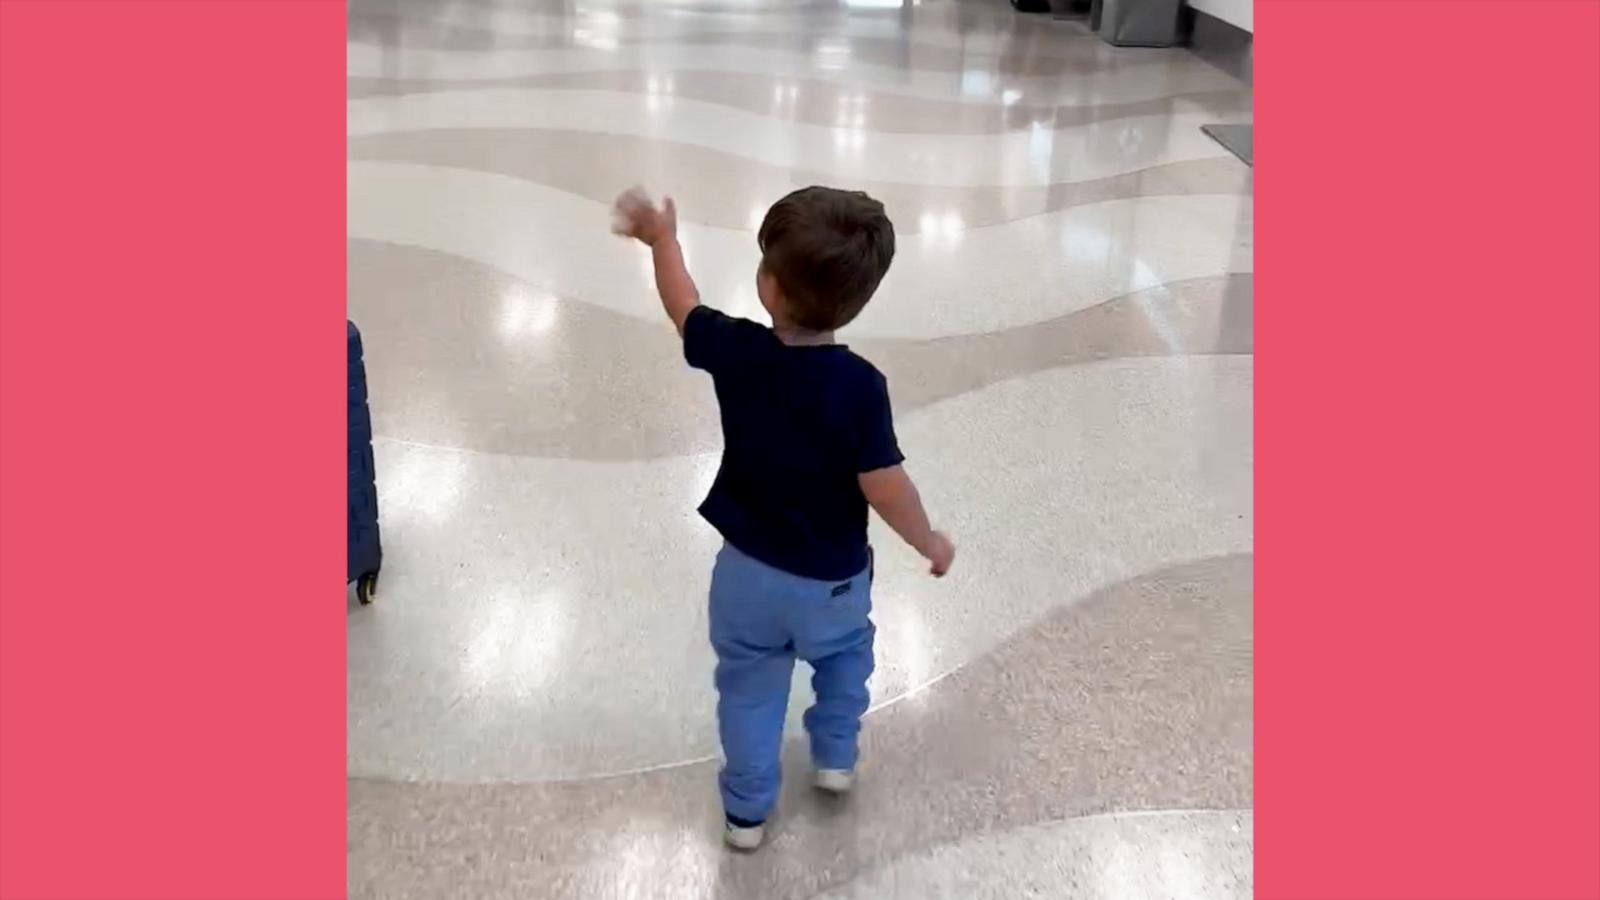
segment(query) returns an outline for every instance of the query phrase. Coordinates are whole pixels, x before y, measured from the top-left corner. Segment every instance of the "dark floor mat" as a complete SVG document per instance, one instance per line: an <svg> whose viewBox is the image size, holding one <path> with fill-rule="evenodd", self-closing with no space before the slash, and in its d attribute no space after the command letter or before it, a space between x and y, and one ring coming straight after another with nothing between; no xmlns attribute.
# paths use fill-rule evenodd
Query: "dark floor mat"
<svg viewBox="0 0 1600 900"><path fill-rule="evenodd" d="M1202 126L1202 131L1215 140L1245 163L1253 167L1253 125L1214 124Z"/></svg>

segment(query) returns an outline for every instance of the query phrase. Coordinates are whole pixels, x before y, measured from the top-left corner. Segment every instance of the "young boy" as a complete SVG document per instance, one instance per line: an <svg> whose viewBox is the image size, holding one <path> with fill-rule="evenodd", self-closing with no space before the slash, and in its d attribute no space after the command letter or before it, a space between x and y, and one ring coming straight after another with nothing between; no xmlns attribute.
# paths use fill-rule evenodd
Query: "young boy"
<svg viewBox="0 0 1600 900"><path fill-rule="evenodd" d="M852 787L861 717L868 707L875 627L869 618L872 558L866 535L868 505L930 562L933 575L944 576L955 555L950 539L931 528L896 441L885 379L871 364L834 340L834 332L858 316L891 265L894 231L882 205L865 194L812 186L792 193L771 206L757 236L763 257L756 274L757 294L773 321L770 328L702 306L676 239L676 210L670 197L659 208L638 189L617 200L615 231L651 246L656 284L666 311L682 337L687 363L712 375L726 441L720 469L699 511L726 541L715 562L710 589L710 635L717 654L718 725L726 762L719 779L729 845L743 851L758 848L779 790L781 741L794 659L811 664L816 702L804 716L818 788L841 794Z"/></svg>

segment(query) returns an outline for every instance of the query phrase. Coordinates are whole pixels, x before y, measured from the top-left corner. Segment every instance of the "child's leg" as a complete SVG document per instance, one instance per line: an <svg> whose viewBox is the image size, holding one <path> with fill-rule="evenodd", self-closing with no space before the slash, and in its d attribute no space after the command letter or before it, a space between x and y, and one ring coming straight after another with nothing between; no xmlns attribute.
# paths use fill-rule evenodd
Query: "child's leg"
<svg viewBox="0 0 1600 900"><path fill-rule="evenodd" d="M873 645L876 628L870 620L870 570L845 584L832 587L828 597L809 609L795 626L796 643L800 656L814 667L812 685L817 699L803 719L810 737L813 763L819 769L851 770L856 766L860 720L871 702L867 684L874 667Z"/></svg>
<svg viewBox="0 0 1600 900"><path fill-rule="evenodd" d="M718 780L726 814L747 822L763 822L768 816L779 792L781 743L794 657L781 614L781 607L767 582L770 569L728 546L718 556L712 579L710 605L711 640L718 659L715 680L718 693L718 723L726 762Z"/></svg>

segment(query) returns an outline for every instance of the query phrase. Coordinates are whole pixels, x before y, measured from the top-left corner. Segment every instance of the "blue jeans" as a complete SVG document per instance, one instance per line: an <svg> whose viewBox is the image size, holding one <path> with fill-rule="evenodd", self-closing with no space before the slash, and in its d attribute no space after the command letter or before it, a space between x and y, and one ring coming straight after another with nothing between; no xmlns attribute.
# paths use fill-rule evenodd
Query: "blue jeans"
<svg viewBox="0 0 1600 900"><path fill-rule="evenodd" d="M758 561L726 544L717 556L710 589L710 637L718 659L715 677L720 735L726 761L718 780L726 814L745 820L764 821L775 803L781 782L780 753L793 666L797 656L812 665L815 702L803 717L817 768L854 769L861 716L869 706L868 679L873 669L874 626L869 619L871 567L846 581L820 581L796 576Z"/></svg>

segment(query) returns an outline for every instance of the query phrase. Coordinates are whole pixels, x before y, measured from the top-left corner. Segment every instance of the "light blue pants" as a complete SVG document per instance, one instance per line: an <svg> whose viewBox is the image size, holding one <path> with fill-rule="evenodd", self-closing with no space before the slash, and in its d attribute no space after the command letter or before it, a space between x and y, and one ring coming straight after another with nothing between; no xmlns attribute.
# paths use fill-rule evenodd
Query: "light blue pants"
<svg viewBox="0 0 1600 900"><path fill-rule="evenodd" d="M814 763L818 768L853 769L856 763L860 719L870 703L867 682L873 668L874 625L869 620L871 568L846 581L820 581L796 576L759 562L728 544L718 553L710 589L710 637L717 656L718 723L726 762L718 780L726 814L743 820L764 822L776 801L781 781L780 752L793 666L797 656L812 665L815 702L804 717Z"/></svg>

